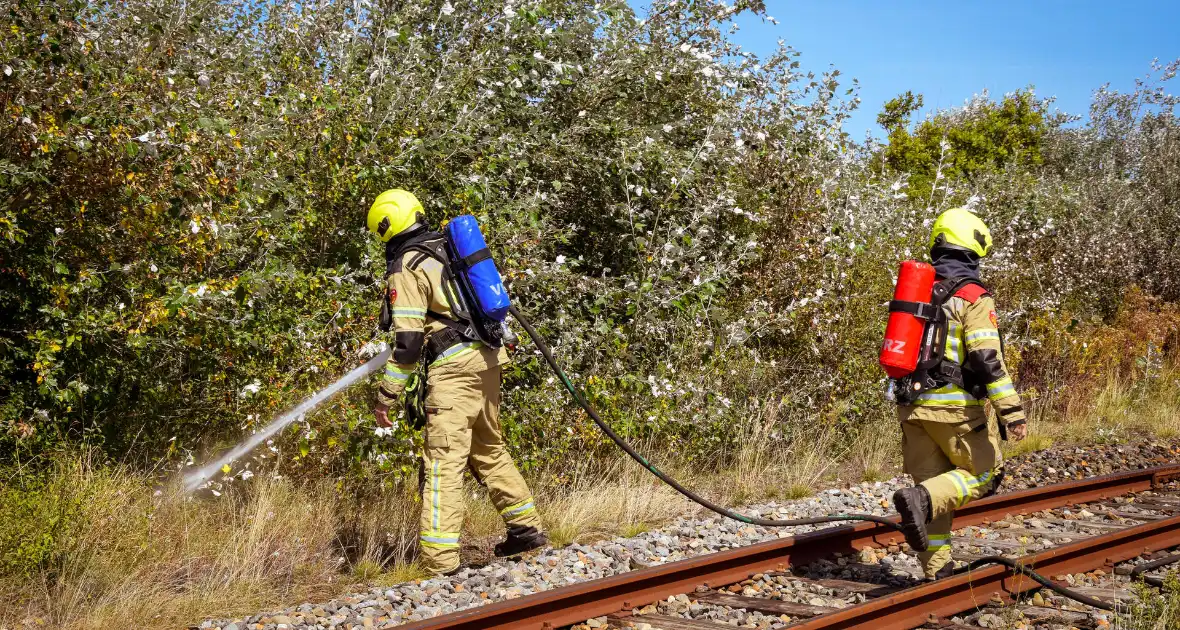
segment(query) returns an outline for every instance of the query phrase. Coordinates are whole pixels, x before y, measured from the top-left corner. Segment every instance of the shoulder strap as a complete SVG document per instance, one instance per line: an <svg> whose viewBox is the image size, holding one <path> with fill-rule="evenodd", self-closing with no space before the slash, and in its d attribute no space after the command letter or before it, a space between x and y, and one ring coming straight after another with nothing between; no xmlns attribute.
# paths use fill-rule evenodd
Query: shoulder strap
<svg viewBox="0 0 1180 630"><path fill-rule="evenodd" d="M427 311L428 316L469 339L478 338L460 295L453 287L454 277L444 235L437 232L426 232L409 240L398 249L395 256L387 262L387 275L401 271L405 255L410 252L419 252L408 262L410 270L415 270L429 257L442 263L442 279L441 288L455 317L448 317L432 310Z"/></svg>
<svg viewBox="0 0 1180 630"><path fill-rule="evenodd" d="M967 284L955 292L954 296L962 298L973 304L985 295L989 295L990 291L979 282L974 281Z"/></svg>
<svg viewBox="0 0 1180 630"><path fill-rule="evenodd" d="M962 293L974 294L977 289L979 293L974 295L974 299L968 299L972 303L988 292L986 288L979 280L969 277L959 277L955 278L948 278L938 282L934 286L932 292L932 304L943 305L952 297L958 296L967 299Z"/></svg>
<svg viewBox="0 0 1180 630"><path fill-rule="evenodd" d="M402 271L404 254L411 251L417 251L439 260L446 267L448 262L443 234L428 231L412 238L400 246L392 256L387 257L387 265L386 276ZM416 269L423 259L416 258L411 260L411 269Z"/></svg>

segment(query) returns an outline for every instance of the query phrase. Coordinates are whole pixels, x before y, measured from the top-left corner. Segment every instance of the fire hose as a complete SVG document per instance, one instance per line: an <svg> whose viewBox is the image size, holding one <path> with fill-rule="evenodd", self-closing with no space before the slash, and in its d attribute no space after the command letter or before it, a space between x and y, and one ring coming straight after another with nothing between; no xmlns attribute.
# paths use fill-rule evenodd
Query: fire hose
<svg viewBox="0 0 1180 630"><path fill-rule="evenodd" d="M509 310L531 339L552 371L562 383L573 399L610 440L637 462L662 481L693 502L721 516L744 523L769 527L792 527L854 521L873 522L900 532L901 526L891 518L869 514L835 514L817 517L790 519L767 519L740 514L717 504L688 489L660 469L638 452L603 420L592 405L574 386L557 361L545 338L537 332L530 321L513 305ZM1018 561L1000 556L988 556L974 561L958 570L956 574L970 571L989 564L1003 564L1013 571L1024 574L1045 587L1065 597L1095 608L1110 611L1123 611L1127 608L1121 604L1108 602L1087 596L1060 585L1032 570ZM1176 556L1172 561L1180 560L1180 556Z"/></svg>

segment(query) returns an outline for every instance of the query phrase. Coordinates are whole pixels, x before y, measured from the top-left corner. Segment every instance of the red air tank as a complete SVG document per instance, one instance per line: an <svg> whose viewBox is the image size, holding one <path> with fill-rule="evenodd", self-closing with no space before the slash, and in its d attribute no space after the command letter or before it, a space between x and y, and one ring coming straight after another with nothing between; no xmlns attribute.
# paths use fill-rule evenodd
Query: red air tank
<svg viewBox="0 0 1180 630"><path fill-rule="evenodd" d="M926 320L918 317L914 313L896 309L897 303L931 303L935 273L934 269L930 264L909 260L903 262L899 273L894 296L895 305L891 305L884 341L879 357L879 362L890 378L900 378L914 371L917 366L920 348Z"/></svg>

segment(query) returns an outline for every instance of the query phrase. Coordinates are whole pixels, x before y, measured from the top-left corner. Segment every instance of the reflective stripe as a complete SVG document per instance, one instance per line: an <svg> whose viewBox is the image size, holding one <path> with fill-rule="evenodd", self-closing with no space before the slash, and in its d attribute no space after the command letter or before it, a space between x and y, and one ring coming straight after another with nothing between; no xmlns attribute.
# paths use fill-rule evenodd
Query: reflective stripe
<svg viewBox="0 0 1180 630"><path fill-rule="evenodd" d="M950 540L951 536L948 534L939 534L941 535L932 534L928 536L929 541L928 544L928 550L930 550L950 546L951 544Z"/></svg>
<svg viewBox="0 0 1180 630"><path fill-rule="evenodd" d="M507 507L501 511L501 515L506 518L510 518L516 516L520 516L535 511L535 507L532 498L530 498Z"/></svg>
<svg viewBox="0 0 1180 630"><path fill-rule="evenodd" d="M440 525L440 461L432 461L431 482L431 488L432 496L431 500L432 520L432 527L437 531Z"/></svg>
<svg viewBox="0 0 1180 630"><path fill-rule="evenodd" d="M953 384L949 384L942 387L924 392L913 404L920 406L956 406L958 407L983 405L982 401L976 399L963 389Z"/></svg>
<svg viewBox="0 0 1180 630"><path fill-rule="evenodd" d="M962 326L955 322L948 322L947 336L945 346L945 359L953 363L962 363L963 358L961 350L962 346Z"/></svg>
<svg viewBox="0 0 1180 630"><path fill-rule="evenodd" d="M390 310L393 317L407 318L412 319L425 319L426 315L426 308L408 307L395 307Z"/></svg>
<svg viewBox="0 0 1180 630"><path fill-rule="evenodd" d="M935 390L931 390L921 395L920 399L935 401L954 402L952 401L979 402L967 392L956 386L949 386ZM955 391L948 391L948 387L953 387Z"/></svg>
<svg viewBox="0 0 1180 630"><path fill-rule="evenodd" d="M385 378L389 380L400 381L407 381L414 371L415 367L403 368L398 366L396 367L386 367L384 374Z"/></svg>
<svg viewBox="0 0 1180 630"><path fill-rule="evenodd" d="M960 508L966 503L969 497L969 492L967 482L964 474L958 470L953 470L946 474L954 480L957 490L958 495L957 500L957 504Z"/></svg>
<svg viewBox="0 0 1180 630"><path fill-rule="evenodd" d="M957 506L961 507L971 500L971 491L975 490L985 485L990 482L994 474L995 470L990 470L976 477L971 476L970 474L960 469L956 469L947 473L954 481L958 489L958 497Z"/></svg>
<svg viewBox="0 0 1180 630"><path fill-rule="evenodd" d="M438 548L457 548L459 545L459 533L451 532L424 531L420 533L420 541L423 545Z"/></svg>
<svg viewBox="0 0 1180 630"><path fill-rule="evenodd" d="M458 543L438 543L420 540L420 546L427 547L439 549L455 549L459 548Z"/></svg>
<svg viewBox="0 0 1180 630"><path fill-rule="evenodd" d="M961 344L958 338L948 337L946 346L945 359L953 363L962 363Z"/></svg>
<svg viewBox="0 0 1180 630"><path fill-rule="evenodd" d="M940 406L947 407L974 407L983 405L983 401L974 399L970 400L925 400L920 398L914 402L914 406L925 406L936 407Z"/></svg>
<svg viewBox="0 0 1180 630"><path fill-rule="evenodd" d="M967 335L966 340L967 345L971 346L985 340L993 340L1000 341L1000 336L997 329L983 329L981 330L977 330Z"/></svg>
<svg viewBox="0 0 1180 630"><path fill-rule="evenodd" d="M979 476L972 478L968 477L969 486L974 489L984 485L990 481L993 471L988 471Z"/></svg>
<svg viewBox="0 0 1180 630"><path fill-rule="evenodd" d="M988 398L994 401L1016 393L1016 389L1010 378L1006 377L987 385Z"/></svg>
<svg viewBox="0 0 1180 630"><path fill-rule="evenodd" d="M451 347L439 355L435 361L431 363L432 367L445 363L476 350L483 345L479 342L475 341L470 342L462 342Z"/></svg>

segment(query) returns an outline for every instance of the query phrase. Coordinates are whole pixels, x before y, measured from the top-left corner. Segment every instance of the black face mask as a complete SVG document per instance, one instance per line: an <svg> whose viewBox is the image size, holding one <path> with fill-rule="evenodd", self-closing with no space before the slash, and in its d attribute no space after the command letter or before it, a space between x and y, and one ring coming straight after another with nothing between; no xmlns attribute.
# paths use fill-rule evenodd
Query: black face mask
<svg viewBox="0 0 1180 630"><path fill-rule="evenodd" d="M930 251L932 263L939 278L960 278L965 277L980 280L979 270L980 257L974 253L966 250L942 247L937 247Z"/></svg>

